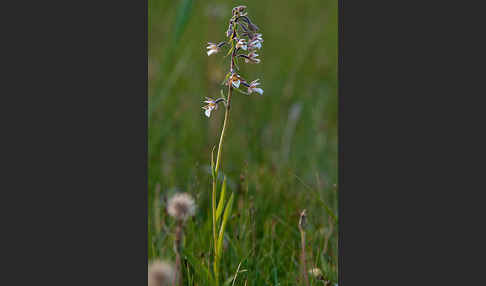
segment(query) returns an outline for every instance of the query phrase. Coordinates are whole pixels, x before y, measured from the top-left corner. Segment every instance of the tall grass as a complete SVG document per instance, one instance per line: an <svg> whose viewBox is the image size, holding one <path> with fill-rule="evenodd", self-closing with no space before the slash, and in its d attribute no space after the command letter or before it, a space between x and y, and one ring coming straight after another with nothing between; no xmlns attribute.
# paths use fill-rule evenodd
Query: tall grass
<svg viewBox="0 0 486 286"><path fill-rule="evenodd" d="M220 57L206 57L204 46L208 39L221 39L232 7L241 4L251 7L251 12L265 36L265 46L261 53L262 64L249 67L241 65L242 72L250 78L260 77L265 87L265 96L253 98L238 94L233 97L231 120L223 152L225 167L217 179L220 186L226 178L226 194L235 193L232 213L229 217L221 243L224 254L220 266L221 277L231 285L296 285L299 277L301 238L297 225L300 210L307 209L306 247L307 267L321 269L326 279L337 284L337 231L337 128L337 2L324 0L282 1L277 5L270 1L171 1L149 0L149 124L148 255L150 260L157 258L175 260L172 231L174 223L165 212L168 197L177 191L189 192L194 196L198 207L197 215L186 223L182 252L183 285L214 285L210 273L213 232L212 228L210 152L212 146L217 146L223 118L222 113L216 113L210 122L204 117L200 104L204 96L217 97L225 63ZM323 284L309 277L310 285Z"/></svg>

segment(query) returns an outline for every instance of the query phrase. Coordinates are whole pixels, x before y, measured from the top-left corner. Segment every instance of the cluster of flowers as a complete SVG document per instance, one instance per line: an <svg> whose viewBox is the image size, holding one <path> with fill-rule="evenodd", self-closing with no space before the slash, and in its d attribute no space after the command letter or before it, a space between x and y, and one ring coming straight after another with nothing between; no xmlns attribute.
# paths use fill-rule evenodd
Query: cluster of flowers
<svg viewBox="0 0 486 286"><path fill-rule="evenodd" d="M227 55L231 54L231 64L230 71L227 75L224 84L228 87L238 89L241 93L250 94L254 92L263 95L263 89L258 87L260 84L259 79L254 80L249 83L245 80L236 72L237 68L236 63L239 58L244 58L245 63L253 63L257 64L261 61L258 57L257 50L260 50L264 41L261 33L257 33L258 27L249 19L245 10L247 6L239 6L232 9L233 15L229 22L229 26L226 35L230 40L217 43L208 42L207 51L208 56L218 53L227 43L232 45ZM206 96L206 106L202 107L205 111L205 115L209 118L212 110L217 110L218 103L222 101L226 104L225 98L213 99ZM247 89L247 93L239 90L240 86L245 86Z"/></svg>

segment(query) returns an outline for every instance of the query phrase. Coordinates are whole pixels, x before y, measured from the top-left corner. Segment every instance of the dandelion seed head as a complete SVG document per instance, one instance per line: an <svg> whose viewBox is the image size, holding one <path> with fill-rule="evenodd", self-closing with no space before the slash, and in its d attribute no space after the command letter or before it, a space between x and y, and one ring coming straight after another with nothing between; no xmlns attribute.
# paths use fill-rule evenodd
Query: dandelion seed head
<svg viewBox="0 0 486 286"><path fill-rule="evenodd" d="M148 272L148 286L168 286L173 284L176 275L174 267L169 263L165 261L158 260L153 262L149 265Z"/></svg>
<svg viewBox="0 0 486 286"><path fill-rule="evenodd" d="M195 203L193 198L187 193L180 193L175 195L169 200L167 210L169 214L176 219L184 221L195 214Z"/></svg>

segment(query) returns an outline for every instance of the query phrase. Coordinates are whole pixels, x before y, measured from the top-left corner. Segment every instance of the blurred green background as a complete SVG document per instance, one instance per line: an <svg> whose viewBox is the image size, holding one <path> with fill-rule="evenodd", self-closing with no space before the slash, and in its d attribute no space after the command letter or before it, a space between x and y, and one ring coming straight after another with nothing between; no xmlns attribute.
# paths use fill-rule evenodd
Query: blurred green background
<svg viewBox="0 0 486 286"><path fill-rule="evenodd" d="M192 252L203 265L210 262L209 221L211 187L209 170L210 152L213 146L217 145L224 115L224 107L213 112L211 118L205 117L202 109L204 97L219 97L222 81L229 68L229 61L224 52L207 57L207 42L224 41L232 7L246 4L249 17L260 29L264 39L263 47L259 52L260 64L240 63L241 75L249 81L259 78L264 90L264 96L234 93L229 126L225 139L222 170L228 178L230 190L235 192L238 203L227 230L228 249L224 258L225 278L235 273L239 262L252 253L241 265L246 270L235 285L283 285L296 285L300 237L297 226L299 211L305 208L308 213L308 254L311 266L321 268L327 280L337 283L337 185L337 23L337 0L261 1L237 1L149 0L148 16L149 60L149 190L148 254L150 260L156 258L173 258L170 229L173 224L164 211L167 198L176 191L190 192L195 198L198 206L198 214L187 226L185 249ZM204 285L195 266L187 261L186 285Z"/></svg>

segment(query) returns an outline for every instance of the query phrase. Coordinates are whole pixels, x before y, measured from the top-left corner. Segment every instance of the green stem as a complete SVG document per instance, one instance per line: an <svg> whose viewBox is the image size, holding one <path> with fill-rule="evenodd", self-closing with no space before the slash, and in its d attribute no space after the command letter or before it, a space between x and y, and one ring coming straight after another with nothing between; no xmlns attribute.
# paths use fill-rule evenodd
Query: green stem
<svg viewBox="0 0 486 286"><path fill-rule="evenodd" d="M213 223L213 230L214 252L214 266L213 264L214 269L216 285L219 285L219 261L221 254L217 252L216 217L216 200L217 182L217 178L219 173L219 169L221 162L222 147L223 145L225 132L229 121L230 105L232 91L232 87L230 84L229 88L224 121L219 143L215 168L215 175L213 178L212 201Z"/></svg>
<svg viewBox="0 0 486 286"><path fill-rule="evenodd" d="M304 280L304 284L305 286L309 286L308 274L307 273L308 270L306 264L305 244L305 231L302 229L300 229L301 235L301 279Z"/></svg>
<svg viewBox="0 0 486 286"><path fill-rule="evenodd" d="M224 121L222 130L219 143L217 157L215 168L216 178L218 175L219 168L221 157L222 149L224 138L226 127L228 123L229 119L230 108L230 104L232 91L232 86L229 87L228 95L228 99L226 105L226 109Z"/></svg>
<svg viewBox="0 0 486 286"><path fill-rule="evenodd" d="M176 275L173 286L180 286L181 284L182 278L181 257L180 252L181 254L181 244L183 231L182 228L182 220L178 220L176 226L175 234L174 247L175 252L176 256Z"/></svg>
<svg viewBox="0 0 486 286"><path fill-rule="evenodd" d="M213 180L212 199L212 212L213 230L214 249L216 252L216 238L217 240L216 233L216 221L215 217L216 213L216 189L217 191L216 182L216 178L217 177L213 176Z"/></svg>

